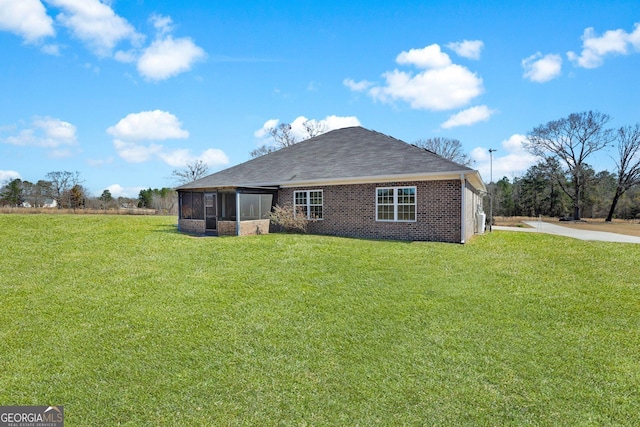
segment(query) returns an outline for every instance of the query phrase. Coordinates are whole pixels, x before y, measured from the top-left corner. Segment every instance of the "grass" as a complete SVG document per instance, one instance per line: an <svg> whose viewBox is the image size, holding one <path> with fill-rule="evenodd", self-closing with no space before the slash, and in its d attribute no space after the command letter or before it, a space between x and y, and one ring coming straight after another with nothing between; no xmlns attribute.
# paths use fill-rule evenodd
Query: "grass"
<svg viewBox="0 0 640 427"><path fill-rule="evenodd" d="M635 425L640 418L640 246L576 240L542 234L495 232L474 238L468 245L390 242L279 234L235 238L195 238L176 233L172 217L37 215L0 215L0 405L64 405L66 426L139 425L316 425Z"/></svg>

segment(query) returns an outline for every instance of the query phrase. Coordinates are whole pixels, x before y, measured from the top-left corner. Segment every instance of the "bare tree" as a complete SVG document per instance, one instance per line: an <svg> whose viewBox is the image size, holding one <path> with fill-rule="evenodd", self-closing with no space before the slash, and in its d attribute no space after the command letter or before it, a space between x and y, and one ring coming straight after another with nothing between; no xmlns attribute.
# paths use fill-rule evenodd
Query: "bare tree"
<svg viewBox="0 0 640 427"><path fill-rule="evenodd" d="M527 150L533 154L542 157L550 156L558 158L567 168L567 172L571 179L571 187L563 187L563 189L573 202L574 220L580 219L580 202L585 186L584 170L586 165L586 159L592 154L608 146L615 138L613 130L605 127L612 118L607 114L590 111L589 112L573 113L562 119L551 121L544 125L537 126L529 133L528 138L524 145Z"/></svg>
<svg viewBox="0 0 640 427"><path fill-rule="evenodd" d="M442 137L436 137L434 138L422 139L414 142L414 145L432 152L444 158L463 165L468 166L473 162L464 151L461 142L457 139Z"/></svg>
<svg viewBox="0 0 640 427"><path fill-rule="evenodd" d="M299 141L297 137L292 133L292 126L286 123L282 123L276 127L269 129L269 133L273 138L275 142L278 149L287 147L295 144Z"/></svg>
<svg viewBox="0 0 640 427"><path fill-rule="evenodd" d="M274 141L274 145L263 145L257 149L250 152L251 157L254 158L267 154L317 136L326 133L329 129L326 123L313 119L304 121L303 125L305 134L300 138L294 135L291 124L283 123L275 127L269 129L266 131L270 134Z"/></svg>
<svg viewBox="0 0 640 427"><path fill-rule="evenodd" d="M51 197L56 200L58 208L60 209L64 206L67 206L71 204L71 200L64 200L66 196L68 199L71 195L70 189L75 186L80 185L81 181L79 172L59 171L55 171L53 172L49 172L46 176L49 180L51 184Z"/></svg>
<svg viewBox="0 0 640 427"><path fill-rule="evenodd" d="M320 121L313 119L304 121L303 125L307 134L308 138L312 138L318 136L327 132L328 131L328 127L326 123L322 121Z"/></svg>
<svg viewBox="0 0 640 427"><path fill-rule="evenodd" d="M616 161L617 175L617 185L609 212L605 221L611 222L618 201L625 192L632 187L640 183L640 122L633 127L631 126L621 127L617 133L617 141L618 159L613 159Z"/></svg>
<svg viewBox="0 0 640 427"><path fill-rule="evenodd" d="M277 148L276 148L272 146L263 145L258 148L250 152L251 157L254 158L259 157L272 152L277 151Z"/></svg>
<svg viewBox="0 0 640 427"><path fill-rule="evenodd" d="M196 160L191 162L187 162L184 168L180 170L174 170L171 175L175 181L182 184L186 184L197 180L207 175L209 171L207 165L204 161L200 160Z"/></svg>

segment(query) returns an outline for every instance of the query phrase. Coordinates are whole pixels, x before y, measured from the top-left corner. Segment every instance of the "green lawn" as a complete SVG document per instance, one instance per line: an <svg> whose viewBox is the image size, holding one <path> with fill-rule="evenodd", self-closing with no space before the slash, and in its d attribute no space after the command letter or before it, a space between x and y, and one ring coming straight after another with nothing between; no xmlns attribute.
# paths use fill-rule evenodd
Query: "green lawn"
<svg viewBox="0 0 640 427"><path fill-rule="evenodd" d="M281 234L233 238L196 238L178 234L172 217L33 215L0 215L0 405L64 405L66 426L149 425L369 426L374 425L640 425L640 245L588 242L541 234L497 232L476 237L468 245L390 242Z"/></svg>

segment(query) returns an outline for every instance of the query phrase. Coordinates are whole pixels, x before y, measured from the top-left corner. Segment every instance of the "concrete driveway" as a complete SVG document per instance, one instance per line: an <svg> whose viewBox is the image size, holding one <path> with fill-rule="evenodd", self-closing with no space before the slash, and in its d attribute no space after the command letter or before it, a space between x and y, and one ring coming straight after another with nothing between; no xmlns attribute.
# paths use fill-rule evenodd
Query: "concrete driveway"
<svg viewBox="0 0 640 427"><path fill-rule="evenodd" d="M608 232L585 230L571 228L540 221L522 221L533 228L508 227L502 226L493 226L492 230L527 232L539 232L564 236L584 240L600 241L626 243L633 243L640 244L640 237Z"/></svg>

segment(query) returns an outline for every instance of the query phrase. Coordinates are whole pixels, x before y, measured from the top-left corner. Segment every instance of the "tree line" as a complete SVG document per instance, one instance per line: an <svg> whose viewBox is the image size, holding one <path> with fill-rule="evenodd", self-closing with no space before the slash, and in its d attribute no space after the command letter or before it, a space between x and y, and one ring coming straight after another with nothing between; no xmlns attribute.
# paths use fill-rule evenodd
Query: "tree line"
<svg viewBox="0 0 640 427"><path fill-rule="evenodd" d="M109 189L105 189L99 197L91 197L85 188L79 172L59 171L54 171L46 174L45 178L34 183L17 178L8 180L0 188L0 206L7 207L28 207L39 208L46 207L62 209L123 209L140 208L153 209L161 213L176 214L178 200L176 191L171 188L151 188L140 190L137 198L123 197L113 197ZM174 181L179 184L185 184L201 178L208 174L208 167L202 160L195 160L187 163L183 169L173 170L171 176Z"/></svg>
<svg viewBox="0 0 640 427"><path fill-rule="evenodd" d="M596 111L588 111L580 113L574 113L566 117L535 127L527 136L524 148L542 160L536 165L537 169L526 171L530 178L537 176L545 177L549 188L553 187L570 200L572 219L579 220L585 206L589 204L589 193L594 194L594 187L612 198L605 221L611 221L615 213L617 205L623 195L640 183L640 123L633 126L624 126L617 129L607 127L612 118L607 114ZM613 157L617 168L611 177L609 172L594 173L588 161L593 155L614 146L618 154ZM555 208L557 195L553 194L551 206ZM611 188L607 191L607 179ZM594 185L601 180L603 185Z"/></svg>
<svg viewBox="0 0 640 427"><path fill-rule="evenodd" d="M493 214L497 216L549 216L568 219L573 219L573 200L561 187L571 187L570 176L564 173L557 160L547 159L539 162L528 169L524 175L511 179L504 177L496 182L489 184L489 191L493 196ZM583 172L584 188L580 195L581 218L634 219L640 218L640 186L632 187L624 193L624 197L620 196L615 204L615 211L611 210L618 185L618 177L607 170L598 172L586 164ZM488 199L484 206L489 206Z"/></svg>
<svg viewBox="0 0 640 427"><path fill-rule="evenodd" d="M496 183L490 183L489 189L494 201L494 214L508 216L536 216L540 215L559 216L578 221L582 217L606 217L606 221L611 221L614 217L630 219L640 217L640 136L640 124L625 126L616 129L608 127L611 117L607 114L595 111L572 113L567 117L552 121L534 128L527 136L524 148L541 159L521 177L515 178L511 181L505 177ZM615 171L595 171L587 161L597 153L611 150L615 153L611 156L615 164Z"/></svg>
<svg viewBox="0 0 640 427"><path fill-rule="evenodd" d="M82 182L79 172L59 171L54 171L47 174L45 179L40 180L35 183L24 181L18 178L7 181L0 190L0 202L1 206L22 207L56 207L60 209L79 209L85 207L86 195L86 191L81 184Z"/></svg>
<svg viewBox="0 0 640 427"><path fill-rule="evenodd" d="M59 171L46 173L46 179L39 180L35 183L17 178L8 180L0 189L0 206L9 207L70 209L99 209L104 210L142 208L153 209L160 213L177 213L177 193L171 188L141 189L137 198L123 197L113 197L110 191L106 188L99 197L90 196L83 184L79 172Z"/></svg>

